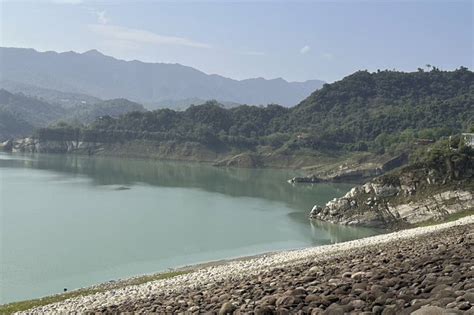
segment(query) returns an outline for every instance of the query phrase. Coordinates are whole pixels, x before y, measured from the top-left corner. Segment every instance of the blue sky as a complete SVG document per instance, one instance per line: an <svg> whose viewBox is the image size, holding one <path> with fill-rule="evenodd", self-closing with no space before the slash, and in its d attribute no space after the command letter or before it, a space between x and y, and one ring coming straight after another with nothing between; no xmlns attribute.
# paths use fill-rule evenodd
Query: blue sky
<svg viewBox="0 0 474 315"><path fill-rule="evenodd" d="M320 79L330 82L341 78L359 69L393 69L412 71L426 64L435 65L442 69L452 69L463 65L472 68L474 52L473 1L236 1L167 1L123 1L51 0L22 1L0 0L1 22L0 46L27 47L39 50L74 51L82 52L94 48L120 59L178 63L194 67L207 73L214 73L237 79L256 77L274 78L279 77L293 81Z"/></svg>

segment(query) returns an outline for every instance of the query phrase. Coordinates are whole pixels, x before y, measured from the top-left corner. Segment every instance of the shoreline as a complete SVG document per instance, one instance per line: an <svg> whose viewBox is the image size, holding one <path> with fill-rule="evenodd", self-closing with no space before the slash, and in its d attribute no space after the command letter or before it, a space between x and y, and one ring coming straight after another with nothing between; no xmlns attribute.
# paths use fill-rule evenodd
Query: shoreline
<svg viewBox="0 0 474 315"><path fill-rule="evenodd" d="M172 270L172 272L181 273L169 278L154 280L140 284L126 284L135 279L143 278L148 276L135 277L117 281L111 284L115 286L124 285L118 288L107 288L110 283L104 283L89 288L105 287L105 291L77 297L27 310L26 313L56 312L84 312L120 304L125 302L142 300L161 293L177 292L184 289L190 290L227 279L236 280L255 275L276 268L286 267L304 262L308 260L317 261L332 259L354 250L372 246L382 245L399 240L411 239L445 230L455 226L462 226L474 224L474 214L453 221L429 226L412 228L346 242L294 250L265 253L257 255L215 261L194 265L179 267ZM167 274L159 273L154 276Z"/></svg>
<svg viewBox="0 0 474 315"><path fill-rule="evenodd" d="M294 174L298 177L305 177L312 176L320 171L332 173L341 171L341 166L345 165L344 173L337 175L335 179L328 178L323 181L328 182L355 182L369 179L386 172L393 168L387 169L384 165L389 164L399 156L380 155L373 152L324 152L315 150L311 152L301 151L293 151L289 153L284 153L271 149L267 145L252 149L228 148L224 150L216 150L199 145L195 150L181 152L167 142L159 142L159 147L163 146L166 150L156 149L156 142L149 143L145 141L130 141L119 146L114 143L90 143L94 149L92 154L87 149L74 149L73 141L58 141L44 140L46 149L49 142L60 143L64 150L59 150L56 144L50 149L37 150L35 145L31 145L41 140L31 137L12 140L15 144L12 150L0 149L4 152L27 154L54 154L99 157L116 157L133 159L191 162L207 164L217 167L224 168L265 169L287 169L306 172L302 175Z"/></svg>

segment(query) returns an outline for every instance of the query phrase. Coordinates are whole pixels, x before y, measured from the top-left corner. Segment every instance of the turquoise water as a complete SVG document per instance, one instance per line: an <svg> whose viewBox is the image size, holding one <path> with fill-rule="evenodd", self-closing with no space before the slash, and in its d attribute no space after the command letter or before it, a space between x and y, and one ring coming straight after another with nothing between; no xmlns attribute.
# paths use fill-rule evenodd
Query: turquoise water
<svg viewBox="0 0 474 315"><path fill-rule="evenodd" d="M373 230L312 223L306 218L313 204L322 204L335 197L343 195L352 186L345 184L289 185L285 179L299 175L297 171L268 169L260 170L215 168L209 165L175 162L58 155L41 155L29 156L0 154L0 304L62 292L63 288L73 289L121 278L161 271L174 267L214 260L255 254L270 251L333 243L374 234Z"/></svg>

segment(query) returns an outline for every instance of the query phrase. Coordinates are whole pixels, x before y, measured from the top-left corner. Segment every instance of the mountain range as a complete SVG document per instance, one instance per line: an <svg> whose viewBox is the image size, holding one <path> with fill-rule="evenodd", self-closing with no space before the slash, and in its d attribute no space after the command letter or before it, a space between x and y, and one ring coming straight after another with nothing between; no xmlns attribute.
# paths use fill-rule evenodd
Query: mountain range
<svg viewBox="0 0 474 315"><path fill-rule="evenodd" d="M56 93L55 98L61 98L61 93L104 99L125 98L144 104L150 109L165 107L167 103L185 105L190 101L201 103L206 100L215 99L222 103L234 103L255 105L278 104L286 106L294 106L315 90L321 88L324 82L319 80L311 80L303 82L289 82L281 78L268 80L261 78L236 80L213 74L207 74L191 67L178 64L148 63L135 60L131 61L120 60L103 54L96 50L91 50L84 53L68 52L39 52L33 49L0 47L0 86L14 92L22 92L30 96L42 97Z"/></svg>

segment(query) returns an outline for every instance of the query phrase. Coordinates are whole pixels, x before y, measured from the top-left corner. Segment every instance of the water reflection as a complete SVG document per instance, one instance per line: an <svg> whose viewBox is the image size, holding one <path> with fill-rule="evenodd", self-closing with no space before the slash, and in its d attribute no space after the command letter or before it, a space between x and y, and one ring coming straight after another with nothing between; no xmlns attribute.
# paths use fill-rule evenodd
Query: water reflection
<svg viewBox="0 0 474 315"><path fill-rule="evenodd" d="M329 238L329 243L337 243L361 238L370 236L383 231L377 231L374 229L359 227L347 226L334 224L317 220L310 220L311 230L314 235L320 235L323 231Z"/></svg>
<svg viewBox="0 0 474 315"><path fill-rule="evenodd" d="M288 178L300 175L299 170L220 168L205 164L166 161L77 156L71 155L39 155L35 156L11 155L3 155L4 159L0 159L0 167L7 167L32 168L76 175L84 175L90 178L95 185L108 185L129 186L140 183L156 186L167 187L197 188L236 197L255 197L284 202L300 211L308 211L315 204L323 204L333 197L343 195L352 185L346 184L290 185L285 182Z"/></svg>
<svg viewBox="0 0 474 315"><path fill-rule="evenodd" d="M63 155L16 155L0 154L0 303L36 297L57 292L57 288L76 288L114 279L160 271L173 267L207 261L338 242L370 235L378 231L308 221L308 211L315 203L322 204L333 198L344 194L351 186L342 184L292 185L286 183L286 179L297 175L298 171L267 169L241 169L219 168L204 164Z"/></svg>

